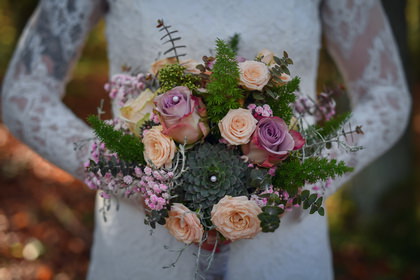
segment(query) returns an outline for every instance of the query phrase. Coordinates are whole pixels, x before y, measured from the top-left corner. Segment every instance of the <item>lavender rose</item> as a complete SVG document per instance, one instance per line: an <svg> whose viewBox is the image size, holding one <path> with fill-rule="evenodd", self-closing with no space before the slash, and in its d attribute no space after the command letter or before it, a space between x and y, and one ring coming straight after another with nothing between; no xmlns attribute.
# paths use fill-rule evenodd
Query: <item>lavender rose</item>
<svg viewBox="0 0 420 280"><path fill-rule="evenodd" d="M209 132L208 124L203 120L207 115L205 106L204 105L200 98L193 96L190 90L187 87L179 86L161 95L157 96L154 100L156 107L156 111L159 115L160 121L163 127L163 133L173 138L176 142L184 144L185 143L192 144L206 136Z"/></svg>
<svg viewBox="0 0 420 280"><path fill-rule="evenodd" d="M267 117L261 119L258 123L255 131L249 143L245 145L242 145L242 150L249 160L264 167L271 167L276 164L287 158L289 152L295 149L301 148L303 139L299 132L295 131L289 131L288 125L284 121L284 120L278 117Z"/></svg>

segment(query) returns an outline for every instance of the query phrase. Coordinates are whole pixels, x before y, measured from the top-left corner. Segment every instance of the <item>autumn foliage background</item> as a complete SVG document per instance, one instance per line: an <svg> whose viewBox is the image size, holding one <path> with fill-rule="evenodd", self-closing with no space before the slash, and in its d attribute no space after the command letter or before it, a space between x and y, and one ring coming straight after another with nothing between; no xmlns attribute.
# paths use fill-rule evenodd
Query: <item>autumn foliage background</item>
<svg viewBox="0 0 420 280"><path fill-rule="evenodd" d="M336 279L420 279L420 148L420 95L420 0L383 1L383 4L387 11L397 39L412 91L413 103L412 121L405 136L388 154L382 157L355 179L327 200ZM74 279L85 279L89 261L89 252L92 241L94 214L93 210L95 194L74 178L45 161L13 137L0 122L0 280L17 279L63 280ZM64 101L79 117L84 119L95 110L101 99L108 100L102 85L107 81L108 69L104 31L105 22L101 21L91 33L68 86ZM0 85L20 34L38 1L34 0L0 0ZM322 50L319 71L319 88L342 84L341 79L327 53ZM343 95L339 103L345 107L346 99Z"/></svg>

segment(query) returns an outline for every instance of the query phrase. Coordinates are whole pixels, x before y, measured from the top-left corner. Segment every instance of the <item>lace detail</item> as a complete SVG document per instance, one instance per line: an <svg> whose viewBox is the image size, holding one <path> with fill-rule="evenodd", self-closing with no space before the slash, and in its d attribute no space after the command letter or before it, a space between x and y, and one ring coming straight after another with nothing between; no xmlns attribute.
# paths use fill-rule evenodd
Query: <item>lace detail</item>
<svg viewBox="0 0 420 280"><path fill-rule="evenodd" d="M347 175L337 180L329 192L333 191L357 172L382 154L397 141L402 134L407 124L411 102L400 60L390 27L379 2L375 1L367 1L366 6L360 1L339 1L327 0L325 4L323 15L325 32L328 42L329 49L347 82L354 114L348 123L355 125L361 125L365 134L347 140L364 147L365 149L355 154L344 154L335 147L326 151L331 157L346 161L350 165L354 167L356 172ZM343 14L344 2L348 2L347 7L353 5L354 9L347 11L348 16L338 17L337 13ZM355 29L350 37L340 33L344 29L348 30ZM364 17L357 22L354 20L363 13Z"/></svg>
<svg viewBox="0 0 420 280"><path fill-rule="evenodd" d="M82 162L87 155L87 148L73 152L74 142L92 137L91 130L66 107L61 102L69 70L78 57L79 51L87 34L91 27L98 19L103 9L99 0L91 1L79 1L43 0L39 5L23 34L16 51L4 82L2 101L3 119L15 136L27 144L44 157L70 173L80 178L84 175Z"/></svg>
<svg viewBox="0 0 420 280"><path fill-rule="evenodd" d="M369 11L376 1L377 0L348 0L344 1L334 1L336 3L326 4L324 8L324 14L328 14L328 16L324 18L324 25L331 27L328 31L328 36L335 42L340 42L340 46L348 54L353 47L356 39L365 32L369 18Z"/></svg>

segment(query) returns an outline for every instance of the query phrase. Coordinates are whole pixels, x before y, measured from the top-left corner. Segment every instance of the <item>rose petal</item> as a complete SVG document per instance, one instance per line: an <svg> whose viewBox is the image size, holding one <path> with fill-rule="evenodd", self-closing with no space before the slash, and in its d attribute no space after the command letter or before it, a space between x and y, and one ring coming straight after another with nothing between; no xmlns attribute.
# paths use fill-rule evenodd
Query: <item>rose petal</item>
<svg viewBox="0 0 420 280"><path fill-rule="evenodd" d="M305 140L301 134L297 131L293 130L290 130L289 133L293 138L295 143L293 150L297 150L302 148L306 141Z"/></svg>

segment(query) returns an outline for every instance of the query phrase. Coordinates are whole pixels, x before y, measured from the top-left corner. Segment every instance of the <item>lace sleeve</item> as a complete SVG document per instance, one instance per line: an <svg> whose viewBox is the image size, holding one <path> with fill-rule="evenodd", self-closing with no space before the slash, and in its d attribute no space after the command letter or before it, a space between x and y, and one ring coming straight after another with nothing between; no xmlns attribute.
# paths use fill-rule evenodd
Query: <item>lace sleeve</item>
<svg viewBox="0 0 420 280"><path fill-rule="evenodd" d="M73 142L91 137L91 129L74 115L61 101L72 64L78 59L81 47L88 32L101 16L105 7L101 0L86 0L80 1L66 0L42 0L27 25L19 42L6 76L2 92L2 112L3 120L13 134L48 160L79 178L82 176L82 162L87 155L87 151L73 151Z"/></svg>
<svg viewBox="0 0 420 280"><path fill-rule="evenodd" d="M343 177L336 181L332 190L339 186L392 146L402 134L407 124L411 105L411 101L396 45L393 38L390 27L379 1L375 0L324 0L322 11L324 33L326 37L328 49L336 62L346 82L349 92L353 113L350 123L354 125L361 125L365 135L357 135L353 142L364 147L360 152L347 154L340 152L335 147L327 151L330 157L344 161L355 168L355 172Z"/></svg>

